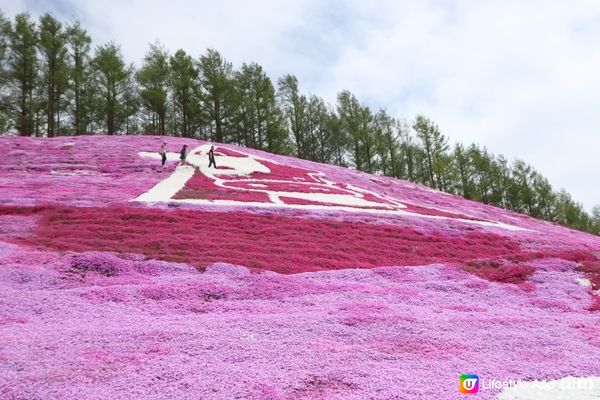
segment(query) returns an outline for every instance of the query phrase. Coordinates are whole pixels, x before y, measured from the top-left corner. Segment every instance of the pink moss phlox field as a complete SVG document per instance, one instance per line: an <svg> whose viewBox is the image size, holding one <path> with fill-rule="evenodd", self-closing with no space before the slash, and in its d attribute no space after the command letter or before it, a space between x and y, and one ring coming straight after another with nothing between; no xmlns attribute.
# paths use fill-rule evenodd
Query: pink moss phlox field
<svg viewBox="0 0 600 400"><path fill-rule="evenodd" d="M586 299L573 297L584 292L574 279L562 280L564 273L550 270L540 273L536 283L551 290L507 291L504 284L495 283L474 291L466 284L480 281L476 276L458 273L449 280L444 266L414 267L390 267L368 270L346 270L290 275L251 273L242 267L223 264L208 267L204 273L183 265L163 263L164 268L156 275L154 267L143 268L144 261L108 253L83 253L87 273L114 281L104 286L85 280L65 291L62 279L70 279L75 257L67 253L45 269L55 277L56 290L41 288L8 277L23 270L23 265L3 265L1 314L0 325L6 345L2 347L4 395L25 398L54 393L65 399L88 398L157 398L184 396L195 398L265 398L267 392L285 399L324 397L340 399L389 398L408 392L407 399L454 398L458 373L475 369L481 375L499 378L543 376L549 378L572 374L593 375L600 373L600 346L595 327L600 321L597 314L586 312ZM145 282L131 283L140 270L153 271ZM42 362L29 361L32 350ZM492 400L494 392L483 393L480 397ZM105 275L107 268L118 273Z"/></svg>
<svg viewBox="0 0 600 400"><path fill-rule="evenodd" d="M49 139L0 137L0 183L0 399L241 399L264 400L323 399L458 399L458 375L472 372L486 379L552 380L568 376L600 376L600 238L442 193L408 182L217 143L216 156L245 157L249 155L267 159L272 172L258 178L281 180L297 192L296 183L313 179L307 172L320 171L342 191L350 185L405 203L418 216L321 209L258 208L212 204L146 203L132 201L172 174L178 162L169 160L163 171L158 160L141 157L139 152L158 152L164 139L170 152L178 152L184 143L191 149L206 143L187 138L139 136L86 136ZM230 188L223 192L197 173L177 195L177 199L229 199L241 202L267 202L255 191ZM500 391L487 388L475 396L479 399L494 400ZM510 231L492 223L500 222L524 229Z"/></svg>
<svg viewBox="0 0 600 400"><path fill-rule="evenodd" d="M201 268L210 263L222 261L259 269L287 273L349 268L370 268L389 265L422 265L435 262L470 263L465 269L489 280L518 283L523 281L534 271L524 265L509 266L492 261L485 269L472 267L482 259L497 259L503 257L518 259L534 259L554 256L554 253L523 253L517 243L504 236L483 232L465 232L463 236L447 236L442 232L432 232L426 235L409 228L354 222L331 222L273 215L256 215L239 212L212 212L181 210L156 210L137 208L58 207L58 206L25 208L0 207L0 214L35 215L39 217L37 228L18 242L32 247L68 251L91 251L96 250L139 253L151 258L188 263Z"/></svg>
<svg viewBox="0 0 600 400"><path fill-rule="evenodd" d="M268 195L262 192L243 190L233 190L215 185L213 180L209 178L201 172L195 172L191 179L185 185L173 198L176 199L197 199L220 200L232 200L244 202L270 202Z"/></svg>
<svg viewBox="0 0 600 400"><path fill-rule="evenodd" d="M225 181L219 185L198 170L185 185L173 198L181 199L234 200L244 202L252 202L271 203L270 198L264 190L283 192L333 194L339 194L357 196L350 186L330 181L321 175L318 171L284 165L261 160L261 164L269 169L269 173L255 172L248 175L234 176L227 176ZM420 206L404 202L404 210L416 214L454 218L477 221L482 221L482 219L467 215ZM397 207L381 196L376 196L370 193L360 194L360 198L380 206L351 206L357 208L382 209L393 209ZM278 198L286 204L297 205L324 205L330 206L334 204L322 201L291 197L283 195ZM240 153L229 151L229 155L235 154L239 157Z"/></svg>

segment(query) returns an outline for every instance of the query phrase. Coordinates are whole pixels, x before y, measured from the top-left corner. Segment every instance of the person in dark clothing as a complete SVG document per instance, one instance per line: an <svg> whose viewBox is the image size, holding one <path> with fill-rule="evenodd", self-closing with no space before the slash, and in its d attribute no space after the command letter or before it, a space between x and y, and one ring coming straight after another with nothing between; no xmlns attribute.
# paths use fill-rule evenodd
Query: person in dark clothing
<svg viewBox="0 0 600 400"><path fill-rule="evenodd" d="M214 146L211 146L211 148L208 153L209 159L209 166L207 167L215 166L213 167L217 168L216 166L214 154Z"/></svg>
<svg viewBox="0 0 600 400"><path fill-rule="evenodd" d="M181 162L180 165L186 165L187 149L187 145L183 145L183 146L180 152L180 158Z"/></svg>
<svg viewBox="0 0 600 400"><path fill-rule="evenodd" d="M164 168L167 159L166 150L166 142L163 142L159 153L161 155L162 161L162 167Z"/></svg>

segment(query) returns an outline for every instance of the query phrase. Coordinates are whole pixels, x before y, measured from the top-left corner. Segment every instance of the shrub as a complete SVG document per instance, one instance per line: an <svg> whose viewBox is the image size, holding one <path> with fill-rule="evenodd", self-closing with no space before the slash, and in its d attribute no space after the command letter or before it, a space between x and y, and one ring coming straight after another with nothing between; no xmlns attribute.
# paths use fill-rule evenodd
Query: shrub
<svg viewBox="0 0 600 400"><path fill-rule="evenodd" d="M500 260L478 260L467 263L463 268L464 270L486 280L495 282L519 284L525 282L536 270L528 264L505 264Z"/></svg>
<svg viewBox="0 0 600 400"><path fill-rule="evenodd" d="M130 262L127 261L108 253L94 252L87 253L73 255L71 259L71 269L78 272L94 272L106 276L114 276L118 275L122 272L131 269Z"/></svg>

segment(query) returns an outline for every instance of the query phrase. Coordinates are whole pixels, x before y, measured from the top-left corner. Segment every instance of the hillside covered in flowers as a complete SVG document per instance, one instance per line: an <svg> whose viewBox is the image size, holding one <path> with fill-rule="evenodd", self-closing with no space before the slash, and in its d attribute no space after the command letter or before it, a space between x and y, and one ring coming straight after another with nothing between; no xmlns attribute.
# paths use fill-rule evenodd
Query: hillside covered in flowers
<svg viewBox="0 0 600 400"><path fill-rule="evenodd" d="M435 191L413 183L214 142L216 167L207 168L210 143L174 137L130 136L84 136L47 139L0 137L0 184L0 398L13 399L436 399L459 399L459 375L478 374L481 384L477 399L549 398L597 399L600 392L600 237ZM522 397L514 388L486 387L484 382L510 380L557 382L575 377L580 387L563 387ZM179 152L185 143L189 150L186 165L179 165ZM164 168L158 151L164 139L168 153Z"/></svg>

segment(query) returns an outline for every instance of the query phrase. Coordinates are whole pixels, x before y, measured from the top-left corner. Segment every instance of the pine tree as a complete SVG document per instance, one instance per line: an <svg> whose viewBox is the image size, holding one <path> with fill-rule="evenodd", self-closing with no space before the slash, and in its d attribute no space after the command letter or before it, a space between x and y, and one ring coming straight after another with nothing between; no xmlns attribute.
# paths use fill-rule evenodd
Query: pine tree
<svg viewBox="0 0 600 400"><path fill-rule="evenodd" d="M165 128L167 108L168 85L170 68L169 67L169 56L166 50L159 43L151 44L149 52L145 55L142 67L136 74L136 78L141 87L140 94L142 105L158 119L157 124L154 123L154 117L152 120L151 128L153 132L157 132L163 136L165 133Z"/></svg>
<svg viewBox="0 0 600 400"><path fill-rule="evenodd" d="M270 79L260 65L255 63L245 64L234 74L235 94L235 100L234 104L236 110L234 119L235 129L235 140L238 144L279 153L285 152L287 138L282 113L277 104L275 89Z"/></svg>
<svg viewBox="0 0 600 400"><path fill-rule="evenodd" d="M375 139L377 151L380 162L380 172L386 176L401 177L400 144L398 137L398 123L382 108L374 117L373 125L375 130Z"/></svg>
<svg viewBox="0 0 600 400"><path fill-rule="evenodd" d="M60 134L60 116L63 111L66 104L64 99L67 88L68 76L68 66L66 60L67 49L66 45L67 41L67 34L62 27L62 24L50 14L45 14L40 18L39 25L39 40L38 45L42 58L43 62L42 66L43 70L42 79L46 88L45 99L46 129L48 137L52 137Z"/></svg>
<svg viewBox="0 0 600 400"><path fill-rule="evenodd" d="M232 116L233 108L231 104L234 93L233 86L233 71L232 64L228 62L221 56L219 52L213 49L208 49L206 54L201 56L199 62L201 96L204 110L207 115L207 120L209 123L210 139L214 141L221 142L227 139L225 136L225 130Z"/></svg>
<svg viewBox="0 0 600 400"><path fill-rule="evenodd" d="M89 56L91 39L85 30L81 28L79 22L76 22L67 28L67 40L69 51L69 57L71 62L70 79L70 84L72 99L70 110L72 126L75 134L82 134L88 132L90 124L92 120L92 113L94 102L93 90L91 83L90 58Z"/></svg>
<svg viewBox="0 0 600 400"><path fill-rule="evenodd" d="M95 73L95 82L100 93L99 98L99 118L105 121L105 127L106 131L110 136L122 129L131 113L130 107L133 96L132 73L133 67L126 67L121 54L120 49L115 43L109 43L105 45L97 47L92 63Z"/></svg>
<svg viewBox="0 0 600 400"><path fill-rule="evenodd" d="M468 152L465 149L461 143L455 145L453 153L454 167L457 174L455 182L456 193L465 198L472 199L475 191L475 185L473 178L474 173Z"/></svg>
<svg viewBox="0 0 600 400"><path fill-rule="evenodd" d="M478 145L473 144L468 148L467 152L474 171L474 176L475 190L473 199L484 203L489 204L490 202L493 184L493 178L491 171L492 157L485 148L481 149Z"/></svg>
<svg viewBox="0 0 600 400"><path fill-rule="evenodd" d="M413 126L418 139L422 142L426 158L426 169L428 180L428 186L443 190L448 187L448 180L445 174L445 170L450 166L450 159L446 153L449 148L447 140L441 133L436 125L429 119L421 115L418 115Z"/></svg>
<svg viewBox="0 0 600 400"><path fill-rule="evenodd" d="M535 201L535 211L534 216L548 220L554 220L556 216L555 217L553 206L556 200L556 195L553 190L551 185L547 179L538 173L536 172L533 177L532 182L532 189L534 193Z"/></svg>
<svg viewBox="0 0 600 400"><path fill-rule="evenodd" d="M405 179L415 182L417 181L417 169L418 159L417 154L419 150L418 146L414 143L414 139L409 124L405 121L398 121L398 130L400 146L400 170L399 177Z"/></svg>
<svg viewBox="0 0 600 400"><path fill-rule="evenodd" d="M296 77L292 75L285 75L278 80L278 95L287 120L288 126L291 132L295 147L297 157L302 158L306 158L307 148L306 117L307 101L306 96L300 94L298 87L298 81Z"/></svg>
<svg viewBox="0 0 600 400"><path fill-rule="evenodd" d="M510 195L509 198L512 209L518 212L527 213L532 216L534 212L534 194L531 186L532 176L532 168L522 160L516 160L513 164L511 169L512 183L509 191Z"/></svg>
<svg viewBox="0 0 600 400"><path fill-rule="evenodd" d="M342 91L338 96L337 108L342 127L350 140L350 145L352 157L352 163L357 170L368 172L373 172L375 164L374 157L376 153L375 138L373 127L371 126L373 118L372 114L368 107L361 105L353 94L348 91Z"/></svg>
<svg viewBox="0 0 600 400"><path fill-rule="evenodd" d="M600 203L599 205L595 205L592 209L591 217L592 231L594 233L598 235L600 235Z"/></svg>
<svg viewBox="0 0 600 400"><path fill-rule="evenodd" d="M332 139L332 135L328 132L330 113L323 99L315 95L311 95L307 102L306 117L306 158L313 161L322 162L327 162L331 157L331 152L330 148Z"/></svg>
<svg viewBox="0 0 600 400"><path fill-rule="evenodd" d="M9 81L8 66L8 61L10 46L10 40L11 24L3 15L0 10L0 134L9 130L9 106L10 102L7 87Z"/></svg>
<svg viewBox="0 0 600 400"><path fill-rule="evenodd" d="M193 124L199 113L197 95L198 91L198 71L191 56L187 55L184 50L179 49L169 60L170 71L168 83L172 94L176 121L173 125L176 127L176 131L182 136L189 137L193 134Z"/></svg>
<svg viewBox="0 0 600 400"><path fill-rule="evenodd" d="M11 84L11 101L14 106L12 109L12 119L19 134L23 136L28 136L34 134L34 91L36 82L38 61L36 49L38 41L38 36L35 25L30 19L29 14L23 13L16 15L13 29L9 33L9 39L10 49L8 61L8 74Z"/></svg>

